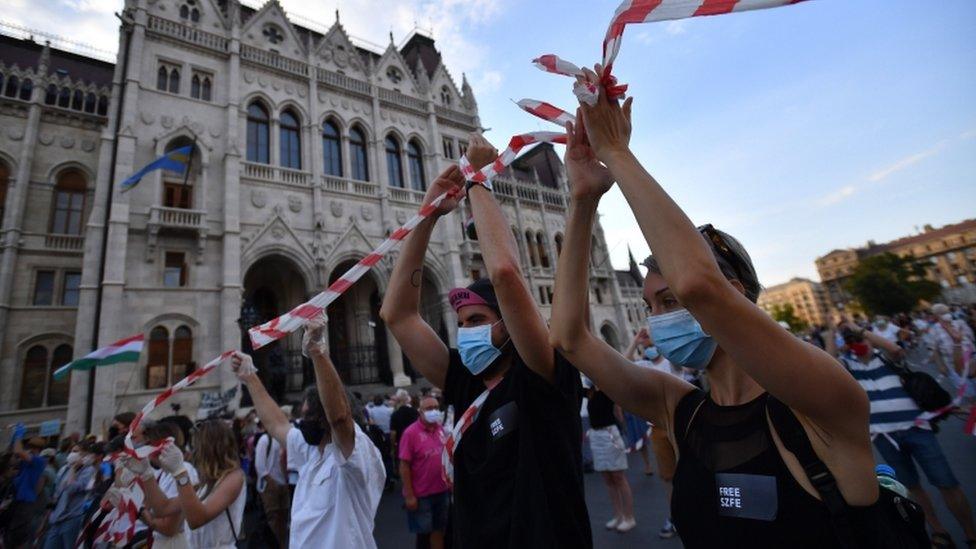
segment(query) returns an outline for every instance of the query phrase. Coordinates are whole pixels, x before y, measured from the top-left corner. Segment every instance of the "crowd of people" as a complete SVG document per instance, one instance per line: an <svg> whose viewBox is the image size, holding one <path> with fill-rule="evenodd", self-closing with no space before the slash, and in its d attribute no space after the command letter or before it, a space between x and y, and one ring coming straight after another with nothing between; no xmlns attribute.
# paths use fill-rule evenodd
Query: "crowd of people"
<svg viewBox="0 0 976 549"><path fill-rule="evenodd" d="M606 527L625 534L637 525L632 490L625 474L628 448L642 453L646 474L654 473L647 446L667 487L672 517L661 527L660 537L679 536L687 547L923 547L931 545L950 548L953 543L919 482L916 462L939 492L973 548L976 544L972 510L935 437L915 380L909 388L903 368L905 350L922 349L944 375L949 394L973 397L973 310L938 306L894 319L852 317L834 326L795 337L755 305L761 287L749 255L735 238L709 225L696 227L630 151L631 99L619 103L602 93L595 105L581 104L576 124L567 124L566 166L571 196L563 246L550 318L547 323L523 277L510 224L488 184L467 183L456 165L445 170L430 184L425 202L463 186L488 275L448 294L458 325L456 347L449 347L421 316L421 280L430 237L440 218L457 208L458 199L446 200L408 236L398 257L379 313L416 370L433 386L422 394L377 395L368 404L345 388L328 352L326 316L313 318L305 327L301 348L313 364L316 383L291 407L271 397L245 353L234 353L231 366L253 400L254 410L237 420L212 419L195 423L179 416L141 423L130 435L137 448L156 448L147 459L117 454L132 422L131 414L118 416L106 440L69 438L56 450L20 431L2 462L4 547L93 545L100 524L130 487L139 486L144 498L132 547L149 540L161 547L225 548L241 546L246 508L259 505L264 519L251 533L269 547L375 548L374 522L381 495L399 485L409 529L426 548L592 547L593 534L582 479L588 465L601 475L613 506ZM589 245L599 200L615 184L621 189L651 250L642 293L648 309L647 326L623 354L592 332L589 311ZM495 160L498 151L480 135L471 135L466 155L475 170ZM872 442L890 468L877 468ZM598 67L585 76L592 83L602 82Z"/></svg>

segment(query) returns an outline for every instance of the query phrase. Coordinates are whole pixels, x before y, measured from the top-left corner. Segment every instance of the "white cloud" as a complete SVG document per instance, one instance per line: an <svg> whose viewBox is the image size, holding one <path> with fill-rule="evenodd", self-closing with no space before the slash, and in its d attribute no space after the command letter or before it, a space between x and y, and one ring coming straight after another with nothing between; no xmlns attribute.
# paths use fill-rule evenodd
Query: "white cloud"
<svg viewBox="0 0 976 549"><path fill-rule="evenodd" d="M877 183L882 181L890 176L907 168L925 159L935 155L942 151L945 147L947 143L943 140L926 150L904 157L885 167L871 174L868 178L869 182Z"/></svg>
<svg viewBox="0 0 976 549"><path fill-rule="evenodd" d="M817 203L821 206L828 206L836 204L848 198L857 192L857 187L853 185L847 185L822 197Z"/></svg>
<svg viewBox="0 0 976 549"><path fill-rule="evenodd" d="M481 76L474 84L474 89L481 93L491 93L499 90L504 79L504 77L501 71L493 70L485 70L481 72Z"/></svg>
<svg viewBox="0 0 976 549"><path fill-rule="evenodd" d="M665 27L665 32L670 35L675 36L683 34L686 32L686 20L674 20L669 22Z"/></svg>

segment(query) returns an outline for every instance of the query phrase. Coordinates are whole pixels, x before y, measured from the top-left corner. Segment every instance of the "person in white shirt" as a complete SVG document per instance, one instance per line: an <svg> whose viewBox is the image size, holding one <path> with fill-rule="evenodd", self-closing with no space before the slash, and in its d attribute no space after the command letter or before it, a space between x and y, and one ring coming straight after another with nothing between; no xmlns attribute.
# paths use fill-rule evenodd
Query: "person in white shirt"
<svg viewBox="0 0 976 549"><path fill-rule="evenodd" d="M973 360L973 354L976 350L973 331L964 321L953 318L949 308L943 304L934 304L931 309L930 327L925 338L932 354L932 360L938 366L940 371L949 377L956 388L964 386L963 391L966 397L976 396L976 365Z"/></svg>
<svg viewBox="0 0 976 549"><path fill-rule="evenodd" d="M367 408L371 422L376 425L383 431L384 435L389 436L390 432L390 422L394 409L387 402L384 396L380 395L376 395L373 399L372 403Z"/></svg>
<svg viewBox="0 0 976 549"><path fill-rule="evenodd" d="M187 536L188 546L199 549L235 549L240 536L246 497L244 473L240 466L236 439L232 430L220 419L211 419L197 424L194 429L192 462L199 476L199 485L194 487L182 451L173 443L165 444L157 456L161 469L172 475L177 486L177 499L170 499L164 494L148 461L128 458L124 462L126 467L141 477L147 505L155 516L168 516L182 511L191 530Z"/></svg>
<svg viewBox="0 0 976 549"><path fill-rule="evenodd" d="M316 375L316 386L307 388L302 406L302 418L297 427L291 425L285 415L274 402L253 370L251 357L237 352L232 359L232 367L240 379L247 385L259 415L269 434L287 449L289 461L298 467L298 478L291 510L290 545L293 549L318 547L352 549L377 547L373 536L374 520L386 477L380 452L355 421L348 397L337 372L329 357L325 342L326 322L324 318L308 321L303 342L304 353L312 359Z"/></svg>
<svg viewBox="0 0 976 549"><path fill-rule="evenodd" d="M281 444L263 429L263 424L259 423L261 430L255 449L255 468L257 480L256 487L260 495L268 523L278 542L279 546L283 548L287 547L288 537L288 530L287 526L290 509L290 493L283 461L283 450Z"/></svg>

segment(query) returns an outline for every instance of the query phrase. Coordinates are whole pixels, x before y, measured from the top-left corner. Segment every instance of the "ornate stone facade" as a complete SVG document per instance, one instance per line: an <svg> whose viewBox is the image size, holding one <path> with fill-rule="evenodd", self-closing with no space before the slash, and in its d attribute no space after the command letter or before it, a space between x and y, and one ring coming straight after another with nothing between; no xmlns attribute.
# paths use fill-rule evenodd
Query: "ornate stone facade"
<svg viewBox="0 0 976 549"><path fill-rule="evenodd" d="M67 431L82 430L87 416L88 373L75 373L62 385L50 379L51 369L92 349L99 285L102 291L98 340L101 345L141 331L148 337L141 363L99 369L95 383L94 426L99 431L116 411L137 409L151 396L223 350L242 346L242 327L284 312L322 289L420 208L425 182L461 155L467 135L480 127L476 101L466 78L458 88L429 37L415 33L401 46L375 52L355 46L338 20L325 34L292 24L275 0L254 11L231 0L127 0L117 64L113 65L10 37L0 37L0 185L5 190L0 270L0 427L21 419L32 425L53 418L67 419ZM547 316L566 210L565 177L558 157L549 145L527 152L495 186L518 241L527 280ZM348 383L406 385L413 374L377 313L396 257L394 252L330 308L330 347ZM447 342L454 341L456 324L445 293L485 272L477 242L467 239L461 210L442 221L435 230L423 282L423 314ZM628 317L600 227L593 238L593 323L618 346L627 343ZM294 395L310 375L294 336L255 357L279 392ZM129 192L119 192L120 181L169 149L196 144L189 174L154 171ZM231 372L223 369L174 399L192 414L203 391L235 385ZM106 243L102 241L107 202L111 204ZM12 94L5 93L12 76L19 78Z"/></svg>

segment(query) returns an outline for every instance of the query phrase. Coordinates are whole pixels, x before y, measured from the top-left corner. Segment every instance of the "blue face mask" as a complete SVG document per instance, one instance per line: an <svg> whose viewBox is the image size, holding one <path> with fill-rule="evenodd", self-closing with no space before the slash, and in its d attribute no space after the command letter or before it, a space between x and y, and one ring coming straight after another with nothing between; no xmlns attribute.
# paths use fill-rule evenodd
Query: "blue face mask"
<svg viewBox="0 0 976 549"><path fill-rule="evenodd" d="M656 360L660 355L660 351L654 345L645 349L644 355L647 360Z"/></svg>
<svg viewBox="0 0 976 549"><path fill-rule="evenodd" d="M663 356L676 366L700 370L704 369L711 359L717 346L716 342L702 330L701 326L686 309L661 315L648 317L647 321L651 336Z"/></svg>
<svg viewBox="0 0 976 549"><path fill-rule="evenodd" d="M471 327L463 327L458 329L458 349L463 365L474 375L478 375L488 368L501 354L501 350L493 345L491 341L491 330L494 324L486 324L481 326Z"/></svg>

